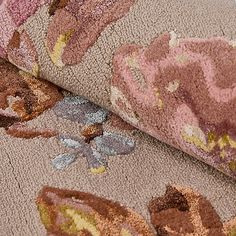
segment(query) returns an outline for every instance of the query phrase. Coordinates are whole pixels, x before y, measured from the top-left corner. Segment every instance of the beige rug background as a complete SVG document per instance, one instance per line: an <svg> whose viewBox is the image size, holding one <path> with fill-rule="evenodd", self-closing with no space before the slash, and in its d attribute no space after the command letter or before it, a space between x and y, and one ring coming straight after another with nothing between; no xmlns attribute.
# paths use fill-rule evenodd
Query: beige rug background
<svg viewBox="0 0 236 236"><path fill-rule="evenodd" d="M233 180L212 168L183 153L160 142L138 131L134 131L133 137L137 139L137 145L135 151L131 154L127 156L113 157L109 157L109 167L106 173L101 175L92 175L87 169L87 165L85 159L80 159L71 165L65 171L56 171L51 165L51 159L57 155L68 150L58 142L56 138L52 138L48 139L38 138L26 140L17 138L13 138L5 135L5 131L1 130L1 140L0 151L1 155L0 176L1 185L0 192L1 200L0 215L1 219L0 224L0 236L38 236L45 235L46 232L40 220L35 203L36 196L43 185L48 185L52 186L89 192L117 201L124 205L134 209L149 220L149 215L147 211L147 205L151 198L157 196L164 194L167 184L175 184L192 188L208 198L215 208L217 212L223 220L231 220L236 214L236 185ZM52 111L48 111L29 123L34 127L51 128L72 135L78 135L79 126L73 122L60 118L56 117ZM129 130L126 134L130 134Z"/></svg>
<svg viewBox="0 0 236 236"><path fill-rule="evenodd" d="M132 155L109 158L109 170L104 174L99 176L90 174L87 169L85 159L77 161L64 171L56 171L51 165L50 160L57 155L66 151L66 148L59 144L56 138L45 139L41 138L27 140L7 137L4 130L0 130L0 152L1 156L0 175L0 199L1 203L0 210L0 236L38 236L45 235L45 230L41 222L34 202L39 190L45 185L90 192L119 202L135 210L148 219L147 205L152 196L159 196L164 193L167 184L175 184L192 188L208 198L223 220L229 220L236 215L236 186L235 181L193 158L138 131L133 132L137 140L137 147ZM133 10L125 17L106 28L94 46L90 48L80 65L59 69L52 64L44 46L44 40L49 19L47 8L43 7L21 27L28 31L39 53L39 59L41 70L41 76L77 94L83 95L99 105L110 108L110 87L111 69L110 64L115 48L128 41L143 44L148 44L152 38L164 31L170 31L174 30L183 37L194 37L225 36L230 39L236 39L236 3L232 0L143 0L138 0ZM75 123L56 117L53 112L49 111L30 122L37 127L47 127L76 135L79 129ZM136 15L142 16L137 19Z"/></svg>

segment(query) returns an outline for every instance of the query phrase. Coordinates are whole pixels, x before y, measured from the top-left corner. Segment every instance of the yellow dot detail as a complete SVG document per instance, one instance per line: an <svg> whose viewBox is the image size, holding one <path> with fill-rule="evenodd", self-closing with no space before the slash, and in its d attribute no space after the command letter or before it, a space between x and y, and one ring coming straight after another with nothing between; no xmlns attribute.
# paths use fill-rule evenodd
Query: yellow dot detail
<svg viewBox="0 0 236 236"><path fill-rule="evenodd" d="M90 170L92 174L101 174L105 172L106 171L106 167L104 166L102 166L98 168L91 168Z"/></svg>

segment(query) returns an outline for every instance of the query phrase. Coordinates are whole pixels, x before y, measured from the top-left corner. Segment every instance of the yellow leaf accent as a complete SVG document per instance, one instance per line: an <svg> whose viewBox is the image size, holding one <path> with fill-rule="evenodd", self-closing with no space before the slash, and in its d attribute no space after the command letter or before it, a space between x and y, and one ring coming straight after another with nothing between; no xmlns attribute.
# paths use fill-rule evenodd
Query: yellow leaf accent
<svg viewBox="0 0 236 236"><path fill-rule="evenodd" d="M234 172L235 170L236 172L236 161L231 161L229 164L229 166L230 170Z"/></svg>
<svg viewBox="0 0 236 236"><path fill-rule="evenodd" d="M50 56L52 61L55 65L59 67L63 67L64 65L61 58L67 43L71 37L74 32L74 30L70 30L65 33L66 34L61 34L58 38L54 47L52 53L50 53Z"/></svg>
<svg viewBox="0 0 236 236"><path fill-rule="evenodd" d="M232 148L236 148L236 141L232 139L228 136L228 140L231 147Z"/></svg>
<svg viewBox="0 0 236 236"><path fill-rule="evenodd" d="M218 137L214 134L210 132L208 135L207 143L206 144L198 134L197 136L196 128L196 127L187 126L185 127L190 127L192 130L192 134L190 133L189 135L185 130L182 134L183 137L185 141L193 144L197 147L198 147L207 152L213 151L212 150L217 146L220 148L221 152L220 151L220 155L223 159L227 155L226 151L224 149L228 146L230 146L232 148L236 148L236 141L232 139L229 135L223 135L217 138ZM198 128L200 132L200 128Z"/></svg>
<svg viewBox="0 0 236 236"><path fill-rule="evenodd" d="M92 168L90 169L91 173L96 174L101 174L105 172L106 171L106 167L102 166L98 168Z"/></svg>
<svg viewBox="0 0 236 236"><path fill-rule="evenodd" d="M229 143L228 141L228 137L229 136L225 135L221 137L220 137L218 141L218 144L221 150L226 147Z"/></svg>
<svg viewBox="0 0 236 236"><path fill-rule="evenodd" d="M210 148L206 145L205 145L201 139L193 135L194 136L188 136L187 134L183 133L182 135L185 141L189 143L191 143L200 148L206 152L209 152L210 150Z"/></svg>
<svg viewBox="0 0 236 236"><path fill-rule="evenodd" d="M159 97L161 97L159 91L158 93L158 89L156 89L157 103L157 104L159 108L159 109L163 109L164 104L161 98Z"/></svg>
<svg viewBox="0 0 236 236"><path fill-rule="evenodd" d="M122 228L121 233L120 231L120 236L132 236L132 234L126 229Z"/></svg>
<svg viewBox="0 0 236 236"><path fill-rule="evenodd" d="M228 235L229 236L236 236L236 227L234 227L230 232Z"/></svg>
<svg viewBox="0 0 236 236"><path fill-rule="evenodd" d="M40 214L40 217L42 222L45 226L47 228L51 226L52 224L50 215L46 205L43 203L39 203L38 206L38 210Z"/></svg>
<svg viewBox="0 0 236 236"><path fill-rule="evenodd" d="M32 75L36 77L38 77L39 73L39 65L36 63L35 63L32 68Z"/></svg>
<svg viewBox="0 0 236 236"><path fill-rule="evenodd" d="M72 209L67 209L66 212L66 214L72 218L75 224L78 231L86 230L90 232L93 236L100 236L100 232L97 230L96 226L92 224L86 220L74 210Z"/></svg>

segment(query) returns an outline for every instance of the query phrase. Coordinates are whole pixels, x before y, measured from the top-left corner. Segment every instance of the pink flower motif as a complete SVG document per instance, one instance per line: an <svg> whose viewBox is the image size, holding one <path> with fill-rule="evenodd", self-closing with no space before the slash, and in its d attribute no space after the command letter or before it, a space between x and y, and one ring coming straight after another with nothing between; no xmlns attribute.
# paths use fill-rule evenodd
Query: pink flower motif
<svg viewBox="0 0 236 236"><path fill-rule="evenodd" d="M16 25L13 21L11 16L7 9L7 1L3 1L1 5L0 6L0 23L1 21L0 28L0 46L4 49L6 49L7 45L13 34L17 26Z"/></svg>
<svg viewBox="0 0 236 236"><path fill-rule="evenodd" d="M7 8L9 13L11 16L13 21L16 26L20 26L24 21L36 12L38 8L44 4L48 3L51 1L49 0L8 0Z"/></svg>
<svg viewBox="0 0 236 236"><path fill-rule="evenodd" d="M9 61L14 64L19 68L37 77L39 72L38 59L37 52L31 39L25 30L24 30L20 32L16 31L14 32L13 36L9 42L7 49L7 53Z"/></svg>
<svg viewBox="0 0 236 236"><path fill-rule="evenodd" d="M114 74L111 83L111 102L114 110L127 121L155 137L183 150L200 158L204 158L209 164L213 164L215 156L234 158L234 154L236 150L236 134L235 130L236 126L236 120L235 116L236 108L236 49L235 44L223 38L199 39L178 39L174 33L172 34L165 34L155 39L149 46L145 47L137 45L125 45L118 49L114 57L113 62ZM218 154L217 148L222 152Z"/></svg>
<svg viewBox="0 0 236 236"><path fill-rule="evenodd" d="M4 49L0 46L0 58L6 58L6 53Z"/></svg>
<svg viewBox="0 0 236 236"><path fill-rule="evenodd" d="M7 45L13 34L16 29L22 24L31 16L36 12L39 7L47 3L51 2L51 0L1 0L0 3L0 23L1 21L0 30L0 46L4 49L6 50Z"/></svg>
<svg viewBox="0 0 236 236"><path fill-rule="evenodd" d="M93 46L96 41L104 29L110 24L118 20L126 14L134 3L134 0L102 0L78 1L73 0L69 1L61 1L64 3L58 4L52 4L51 10L52 16L48 29L46 41L46 45L51 59L54 64L60 67L67 65L79 64L82 60L82 58L90 47Z"/></svg>

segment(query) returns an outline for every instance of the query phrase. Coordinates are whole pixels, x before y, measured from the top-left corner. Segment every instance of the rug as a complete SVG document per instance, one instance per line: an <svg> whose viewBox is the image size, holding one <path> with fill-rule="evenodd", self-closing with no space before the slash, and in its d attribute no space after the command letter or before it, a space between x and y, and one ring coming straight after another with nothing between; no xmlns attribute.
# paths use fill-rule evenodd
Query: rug
<svg viewBox="0 0 236 236"><path fill-rule="evenodd" d="M122 1L107 0L101 1L62 1L58 0L50 1L36 0L32 2L8 0L1 4L2 25L0 30L1 40L1 55L20 68L35 76L40 76L64 88L116 113L126 121L141 130L164 142L169 144L211 165L229 175L234 176L236 171L235 155L236 143L235 133L236 89L235 85L236 71L235 27L236 23L235 10L235 1L229 0L223 3L219 1L170 1Z"/></svg>
<svg viewBox="0 0 236 236"><path fill-rule="evenodd" d="M221 173L188 155L169 146L143 133L125 122L115 114L90 102L85 98L71 94L42 79L38 79L20 70L5 60L0 61L1 85L1 144L0 148L1 156L1 216L0 235L47 235L82 235L215 235L234 235L236 224L235 220L236 212L236 186L234 181Z"/></svg>
<svg viewBox="0 0 236 236"><path fill-rule="evenodd" d="M235 181L236 167L235 111L236 45L235 41L236 5L234 1L228 0L223 3L219 1L133 1L73 1L22 1L9 0L1 1L0 10L0 57L1 88L0 92L1 172L1 219L0 232L4 235L203 235L236 235Z"/></svg>

